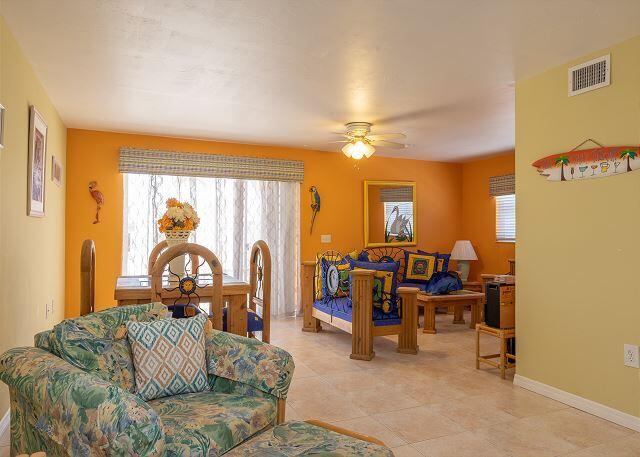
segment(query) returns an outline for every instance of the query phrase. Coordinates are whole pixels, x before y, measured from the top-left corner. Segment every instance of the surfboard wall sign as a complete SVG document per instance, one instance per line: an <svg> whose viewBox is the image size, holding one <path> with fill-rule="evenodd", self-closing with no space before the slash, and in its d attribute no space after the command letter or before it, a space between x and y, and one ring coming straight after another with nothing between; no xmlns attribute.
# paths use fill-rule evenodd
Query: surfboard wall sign
<svg viewBox="0 0 640 457"><path fill-rule="evenodd" d="M540 159L532 164L541 175L552 181L572 181L613 176L640 169L640 146L613 146L571 151L569 152L551 155Z"/></svg>

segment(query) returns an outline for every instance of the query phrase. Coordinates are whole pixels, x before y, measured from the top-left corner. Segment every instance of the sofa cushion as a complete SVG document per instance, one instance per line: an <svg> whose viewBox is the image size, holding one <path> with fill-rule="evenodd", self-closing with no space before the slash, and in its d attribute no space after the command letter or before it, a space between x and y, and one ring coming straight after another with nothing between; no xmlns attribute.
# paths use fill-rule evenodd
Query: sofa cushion
<svg viewBox="0 0 640 457"><path fill-rule="evenodd" d="M350 298L345 297L328 300L318 300L314 302L313 307L331 316L348 322L352 322L352 303ZM373 314L372 318L375 326L397 325L401 323L400 317L396 308L389 313L384 313L379 308L373 307Z"/></svg>
<svg viewBox="0 0 640 457"><path fill-rule="evenodd" d="M276 418L276 398L266 398L211 392L201 392L167 397L150 401L149 405L159 414L165 436L165 454L170 455L199 456L216 456L222 454L272 424Z"/></svg>
<svg viewBox="0 0 640 457"><path fill-rule="evenodd" d="M51 352L71 364L102 379L113 383L130 392L136 392L135 386L133 360L130 346L126 336L126 328L124 324L129 320L144 321L154 320L165 316L167 312L167 307L160 303L145 304L117 307L75 318L62 321L54 327L49 337Z"/></svg>
<svg viewBox="0 0 640 457"><path fill-rule="evenodd" d="M168 318L147 322L127 322L126 327L133 354L136 387L138 395L145 400L180 394L204 391L207 387L204 328L209 318L202 312L194 317L181 319Z"/></svg>

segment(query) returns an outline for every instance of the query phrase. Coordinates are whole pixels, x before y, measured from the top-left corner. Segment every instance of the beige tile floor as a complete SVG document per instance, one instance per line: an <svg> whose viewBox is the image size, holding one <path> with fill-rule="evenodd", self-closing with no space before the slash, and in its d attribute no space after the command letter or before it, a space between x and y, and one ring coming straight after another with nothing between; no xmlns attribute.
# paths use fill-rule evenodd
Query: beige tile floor
<svg viewBox="0 0 640 457"><path fill-rule="evenodd" d="M508 380L501 380L496 370L488 368L475 371L475 333L466 326L450 324L452 316L437 315L439 334L431 335L419 334L420 353L416 356L395 353L395 337L376 338L375 345L376 357L369 362L351 360L348 356L351 348L350 336L327 325L319 334L301 333L301 319L281 319L272 321L272 343L287 349L295 358L296 368L288 400L287 419L319 419L381 439L400 457L547 457L556 456L579 457L640 457L640 434L514 386L511 375ZM0 457L8 456L8 437L3 435L0 439ZM497 344L487 337L486 348L495 351Z"/></svg>

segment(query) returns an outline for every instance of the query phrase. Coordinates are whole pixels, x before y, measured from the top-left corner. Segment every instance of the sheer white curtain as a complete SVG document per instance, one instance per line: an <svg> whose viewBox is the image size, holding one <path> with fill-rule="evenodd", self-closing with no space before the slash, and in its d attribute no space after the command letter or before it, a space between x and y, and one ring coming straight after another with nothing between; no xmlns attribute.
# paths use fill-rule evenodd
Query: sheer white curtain
<svg viewBox="0 0 640 457"><path fill-rule="evenodd" d="M265 240L270 249L272 258L272 315L294 315L299 306L300 229L300 183L292 182L185 177L162 175L128 174L124 175L125 198L124 209L122 270L124 275L146 274L149 253L164 236L158 232L156 220L164 213L166 199L173 197L192 203L201 218L200 227L192 234L191 241L205 246L213 251L222 263L224 273L248 281L250 248L259 239Z"/></svg>

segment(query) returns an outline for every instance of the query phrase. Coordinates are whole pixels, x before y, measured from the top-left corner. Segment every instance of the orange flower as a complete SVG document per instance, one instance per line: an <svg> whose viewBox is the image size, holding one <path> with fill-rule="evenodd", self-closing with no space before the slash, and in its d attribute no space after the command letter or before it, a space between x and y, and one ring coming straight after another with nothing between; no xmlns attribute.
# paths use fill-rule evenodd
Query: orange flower
<svg viewBox="0 0 640 457"><path fill-rule="evenodd" d="M169 198L166 203L167 208L171 207L182 206L180 202L177 199L173 198Z"/></svg>

